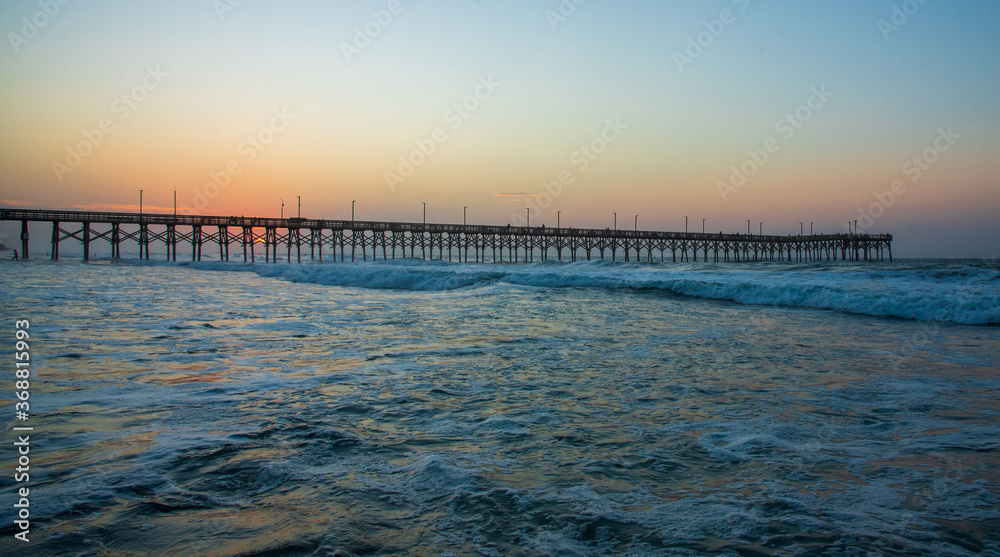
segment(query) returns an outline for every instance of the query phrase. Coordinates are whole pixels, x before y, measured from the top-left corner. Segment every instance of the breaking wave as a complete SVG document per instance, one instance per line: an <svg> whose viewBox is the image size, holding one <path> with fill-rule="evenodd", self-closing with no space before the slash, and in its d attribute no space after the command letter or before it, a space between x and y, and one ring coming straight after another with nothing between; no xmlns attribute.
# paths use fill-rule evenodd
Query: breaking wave
<svg viewBox="0 0 1000 557"><path fill-rule="evenodd" d="M295 264L253 264L210 262L172 264L217 271L250 271L259 275L293 282L348 287L434 292L486 287L502 284L540 288L629 289L656 290L682 296L747 304L828 310L870 316L975 325L1000 325L1000 271L978 261L907 261L891 264L855 264L837 263L813 265L775 264L726 265L706 263L684 264L642 264L614 262L537 263L527 264L467 264L414 260L372 262Z"/></svg>

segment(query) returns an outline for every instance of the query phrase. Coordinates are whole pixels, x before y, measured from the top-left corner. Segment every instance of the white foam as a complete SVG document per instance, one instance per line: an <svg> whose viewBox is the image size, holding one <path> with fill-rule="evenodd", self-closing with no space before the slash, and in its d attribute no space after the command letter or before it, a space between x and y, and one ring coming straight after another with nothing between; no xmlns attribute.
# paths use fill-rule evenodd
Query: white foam
<svg viewBox="0 0 1000 557"><path fill-rule="evenodd" d="M303 264L184 263L192 268L220 271L252 271L262 276L295 282L335 286L412 291L448 291L508 284L518 286L552 288L642 289L659 290L685 296L747 304L831 310L864 315L975 325L1000 324L1000 271L982 267L934 262L922 266L908 265L875 269L856 265L783 266L779 264L742 266L698 265L650 265L603 262L547 263L512 265L482 264L451 264L439 261L398 260L371 262Z"/></svg>

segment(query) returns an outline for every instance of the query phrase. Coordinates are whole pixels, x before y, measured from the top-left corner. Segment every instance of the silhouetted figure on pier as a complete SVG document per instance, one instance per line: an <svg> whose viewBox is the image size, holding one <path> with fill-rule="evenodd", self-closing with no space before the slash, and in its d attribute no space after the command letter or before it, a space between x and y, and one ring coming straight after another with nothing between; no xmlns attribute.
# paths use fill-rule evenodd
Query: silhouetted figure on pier
<svg viewBox="0 0 1000 557"><path fill-rule="evenodd" d="M13 254L12 259L14 261L19 261L19 256L17 250L13 250Z"/></svg>

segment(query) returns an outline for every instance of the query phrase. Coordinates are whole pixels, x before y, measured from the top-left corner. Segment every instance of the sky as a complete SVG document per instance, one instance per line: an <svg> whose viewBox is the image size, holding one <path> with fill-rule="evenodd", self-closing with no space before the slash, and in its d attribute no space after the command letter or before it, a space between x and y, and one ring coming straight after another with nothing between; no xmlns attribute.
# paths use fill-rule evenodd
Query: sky
<svg viewBox="0 0 1000 557"><path fill-rule="evenodd" d="M820 2L743 0L663 1L552 0L344 1L192 0L158 1L7 0L0 4L0 120L0 207L138 211L141 193L144 212L173 212L189 214L275 216L300 214L309 218L350 219L398 221L427 222L533 225L684 231L745 232L772 234L839 233L856 220L860 231L894 234L894 252L899 256L990 258L1000 253L1000 34L1000 1L850 0ZM16 223L2 223L0 238L16 238Z"/></svg>

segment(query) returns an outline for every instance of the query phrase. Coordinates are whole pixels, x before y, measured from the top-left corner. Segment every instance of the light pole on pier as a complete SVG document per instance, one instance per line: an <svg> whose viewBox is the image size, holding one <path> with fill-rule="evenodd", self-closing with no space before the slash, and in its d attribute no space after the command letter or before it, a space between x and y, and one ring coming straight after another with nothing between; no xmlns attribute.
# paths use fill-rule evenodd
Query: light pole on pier
<svg viewBox="0 0 1000 557"><path fill-rule="evenodd" d="M763 222L760 222L759 225L759 233L762 237L762 228Z"/></svg>
<svg viewBox="0 0 1000 557"><path fill-rule="evenodd" d="M174 190L173 195L173 206L174 204L173 213L176 218L177 207L176 198L176 190Z"/></svg>
<svg viewBox="0 0 1000 557"><path fill-rule="evenodd" d="M854 233L857 234L857 220L854 220Z"/></svg>
<svg viewBox="0 0 1000 557"><path fill-rule="evenodd" d="M423 208L423 224L426 224L426 202L422 202Z"/></svg>
<svg viewBox="0 0 1000 557"><path fill-rule="evenodd" d="M560 228L560 219L561 211L557 211L557 228Z"/></svg>
<svg viewBox="0 0 1000 557"><path fill-rule="evenodd" d="M703 235L705 232L705 227L707 219L705 218L703 218Z"/></svg>
<svg viewBox="0 0 1000 557"><path fill-rule="evenodd" d="M352 224L354 223L355 219L355 204L356 200L352 200L351 218Z"/></svg>
<svg viewBox="0 0 1000 557"><path fill-rule="evenodd" d="M527 220L526 226L530 228L530 208L526 208Z"/></svg>
<svg viewBox="0 0 1000 557"><path fill-rule="evenodd" d="M297 196L297 218L301 220L301 196Z"/></svg>
<svg viewBox="0 0 1000 557"><path fill-rule="evenodd" d="M616 212L613 212L613 216L614 220L613 219L614 226L614 230L617 230L617 216Z"/></svg>
<svg viewBox="0 0 1000 557"><path fill-rule="evenodd" d="M464 206L463 209L463 226L467 225L467 210L468 206Z"/></svg>
<svg viewBox="0 0 1000 557"><path fill-rule="evenodd" d="M685 216L685 233L689 232L688 231L688 216Z"/></svg>
<svg viewBox="0 0 1000 557"><path fill-rule="evenodd" d="M140 189L139 196L139 213L140 217L142 213L142 195L143 191L144 190Z"/></svg>
<svg viewBox="0 0 1000 557"><path fill-rule="evenodd" d="M280 218L283 219L283 208L284 206L283 199L279 198L279 200L281 203Z"/></svg>
<svg viewBox="0 0 1000 557"><path fill-rule="evenodd" d="M804 233L804 226L803 222L800 221L800 235L801 237Z"/></svg>
<svg viewBox="0 0 1000 557"><path fill-rule="evenodd" d="M637 221L638 215L635 215L635 219L634 230L637 231Z"/></svg>
<svg viewBox="0 0 1000 557"><path fill-rule="evenodd" d="M751 222L748 218L748 236L751 235L750 229L751 223Z"/></svg>

